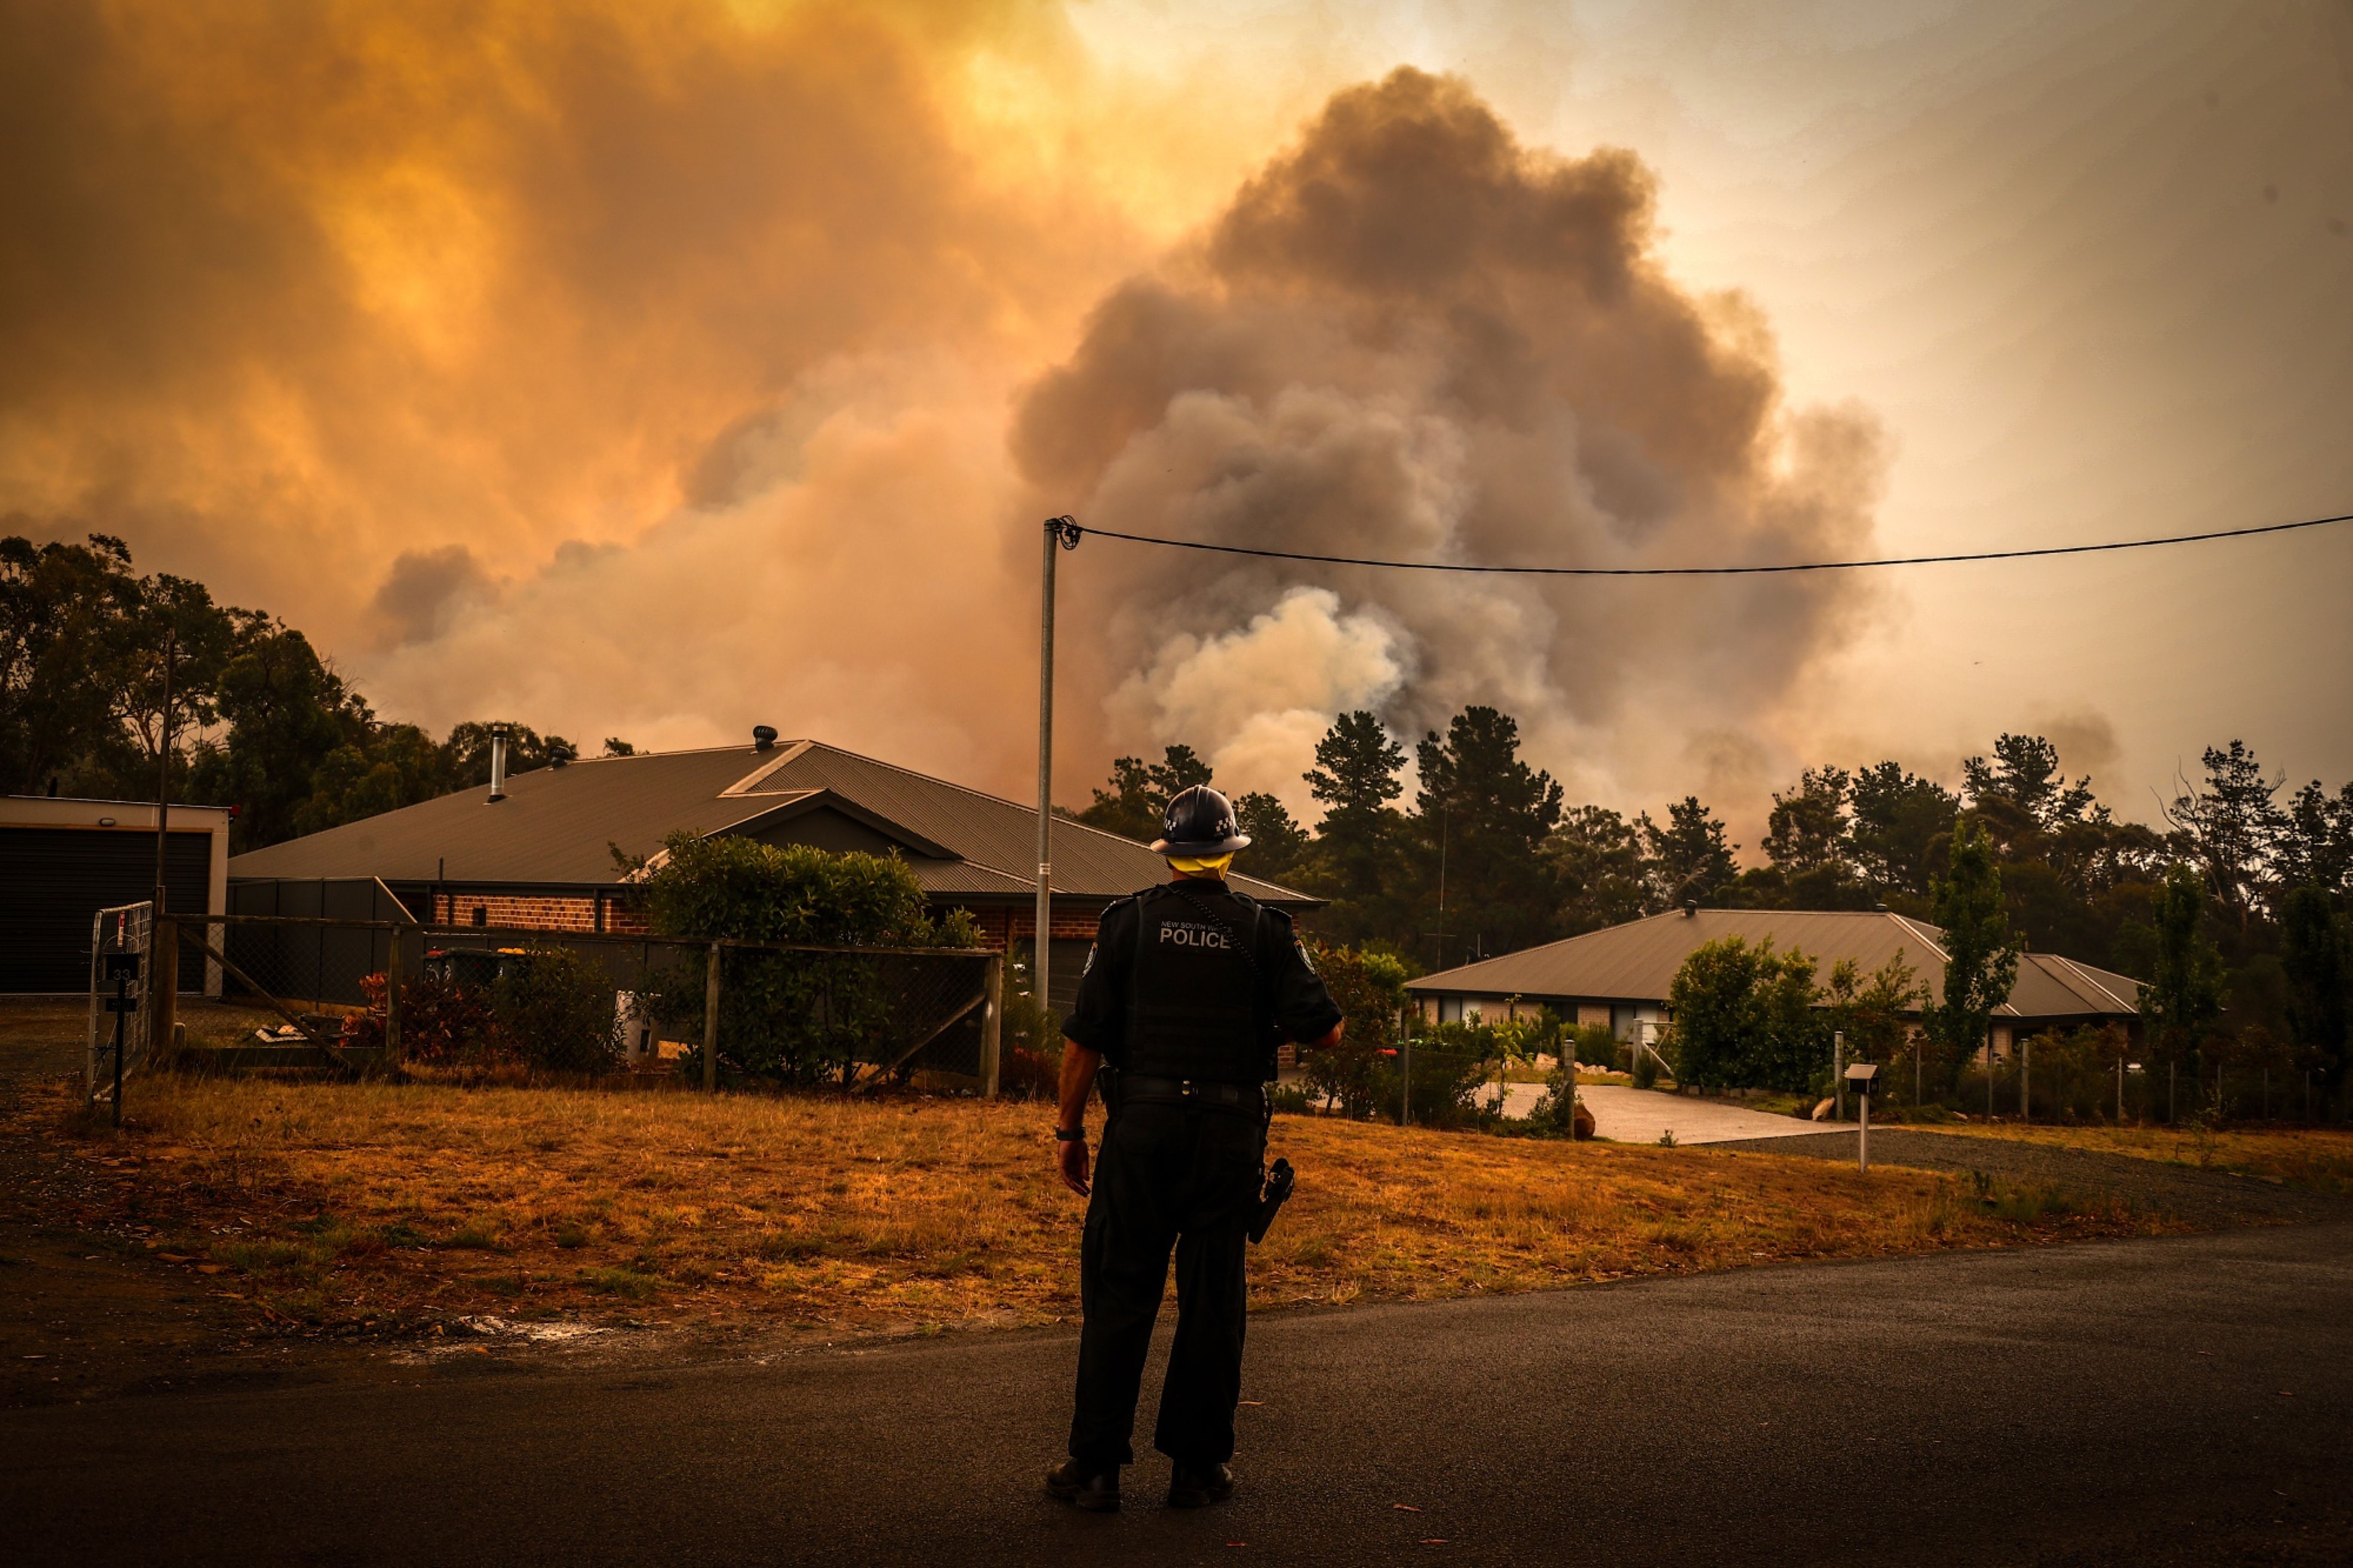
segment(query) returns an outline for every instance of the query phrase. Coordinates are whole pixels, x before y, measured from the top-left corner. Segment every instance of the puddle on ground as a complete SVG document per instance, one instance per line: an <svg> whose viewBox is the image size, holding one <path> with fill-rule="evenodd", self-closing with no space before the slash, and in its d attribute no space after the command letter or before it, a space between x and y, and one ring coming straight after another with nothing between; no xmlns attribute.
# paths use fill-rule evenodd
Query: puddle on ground
<svg viewBox="0 0 2353 1568"><path fill-rule="evenodd" d="M473 1336L546 1344L571 1342L612 1332L607 1328L581 1321L557 1320L522 1321L484 1315L460 1317L455 1321ZM480 1348L462 1339L433 1347L438 1353Z"/></svg>

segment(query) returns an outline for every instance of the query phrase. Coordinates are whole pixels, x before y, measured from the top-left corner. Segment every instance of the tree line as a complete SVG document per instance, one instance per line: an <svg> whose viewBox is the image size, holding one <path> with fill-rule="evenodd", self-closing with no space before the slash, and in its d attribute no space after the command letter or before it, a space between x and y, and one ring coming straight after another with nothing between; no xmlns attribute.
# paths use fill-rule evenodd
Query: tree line
<svg viewBox="0 0 2353 1568"><path fill-rule="evenodd" d="M122 540L95 533L80 545L0 536L0 789L8 793L152 800L168 775L173 800L236 807L231 847L240 852L489 782L490 723L461 721L438 740L419 726L380 720L359 690L297 630L269 612L217 605L203 584L166 574L138 574ZM578 752L565 738L511 724L509 769L524 772ZM167 759L164 723L168 668L171 721ZM606 754L630 754L628 742L607 739Z"/></svg>
<svg viewBox="0 0 2353 1568"><path fill-rule="evenodd" d="M1773 797L1758 861L1745 863L1724 822L1694 795L1636 815L1566 800L1562 784L1522 758L1516 721L1494 708L1471 706L1413 743L1417 786L1406 803L1406 744L1369 711L1341 714L1320 742L1304 781L1324 815L1310 831L1270 793L1240 795L1236 812L1255 841L1240 867L1328 900L1303 922L1325 942L1389 954L1422 973L1693 904L1719 908L1890 910L1945 926L1966 975L1926 1021L1954 1072L2008 991L2017 952L2041 949L2139 978L2151 1049L2193 1068L2228 1055L2304 1063L2332 1090L2341 1079L2353 1009L2353 783L2330 792L2316 779L2291 791L2242 741L2204 750L2198 777L2180 780L2158 827L2117 820L2085 775L2070 777L2047 737L2004 732L1986 753L1962 759L1957 791L1893 762L1809 767ZM1212 773L1191 747L1170 745L1157 762L1122 756L1078 819L1134 837L1154 837L1167 797Z"/></svg>

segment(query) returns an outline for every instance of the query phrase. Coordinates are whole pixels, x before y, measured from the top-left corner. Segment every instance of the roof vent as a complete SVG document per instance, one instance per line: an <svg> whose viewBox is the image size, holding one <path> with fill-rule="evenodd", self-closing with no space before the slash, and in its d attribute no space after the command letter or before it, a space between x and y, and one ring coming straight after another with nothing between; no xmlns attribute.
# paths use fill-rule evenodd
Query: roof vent
<svg viewBox="0 0 2353 1568"><path fill-rule="evenodd" d="M1683 909L1684 917L1688 919L1695 918L1699 907L1697 900L1687 900L1684 904Z"/></svg>
<svg viewBox="0 0 2353 1568"><path fill-rule="evenodd" d="M507 766L507 752L510 726L504 722L494 722L490 728L491 742L491 781L488 799L491 804L504 800Z"/></svg>
<svg viewBox="0 0 2353 1568"><path fill-rule="evenodd" d="M778 731L772 726L762 724L754 727L753 733L755 751L765 752L773 749L778 738Z"/></svg>
<svg viewBox="0 0 2353 1568"><path fill-rule="evenodd" d="M1890 912L1890 907L1884 902L1876 902L1873 907L1875 912L1885 913Z"/></svg>
<svg viewBox="0 0 2353 1568"><path fill-rule="evenodd" d="M554 768L565 768L574 758L574 752L567 744L557 742L550 746L548 752L550 765Z"/></svg>

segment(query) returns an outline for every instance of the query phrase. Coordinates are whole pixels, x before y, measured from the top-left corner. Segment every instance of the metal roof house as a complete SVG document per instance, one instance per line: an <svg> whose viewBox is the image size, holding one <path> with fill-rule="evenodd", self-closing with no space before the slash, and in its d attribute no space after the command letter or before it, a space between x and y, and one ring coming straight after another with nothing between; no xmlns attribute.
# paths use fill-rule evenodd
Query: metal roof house
<svg viewBox="0 0 2353 1568"><path fill-rule="evenodd" d="M1476 1015L1497 1019L1549 1006L1580 1025L1609 1024L1625 1039L1639 1024L1668 1022L1667 998L1674 977L1692 951L1710 941L1738 936L1753 946L1769 939L1778 952L1801 951L1817 960L1821 977L1841 959L1852 959L1867 976L1900 952L1935 999L1940 999L1946 957L1941 928L1887 911L1789 911L1686 908L1409 981L1426 1017L1451 1021ZM2137 1028L2138 982L2048 952L2021 953L2016 984L1995 1020L1993 1047L2004 1050L2012 1037L2056 1026L2115 1021Z"/></svg>
<svg viewBox="0 0 2353 1568"><path fill-rule="evenodd" d="M614 853L652 858L674 831L901 856L938 910L961 907L976 914L987 942L1000 951L1034 936L1035 808L809 740L777 741L765 731L752 745L576 761L506 777L502 799L471 789L236 856L227 864L233 912L381 916L386 895L416 920L512 927L627 931L644 929ZM1053 973L1059 994L1108 902L1166 879L1166 865L1145 845L1065 818L1056 819L1053 841ZM1312 908L1316 900L1290 889L1237 874L1236 889L1281 907Z"/></svg>

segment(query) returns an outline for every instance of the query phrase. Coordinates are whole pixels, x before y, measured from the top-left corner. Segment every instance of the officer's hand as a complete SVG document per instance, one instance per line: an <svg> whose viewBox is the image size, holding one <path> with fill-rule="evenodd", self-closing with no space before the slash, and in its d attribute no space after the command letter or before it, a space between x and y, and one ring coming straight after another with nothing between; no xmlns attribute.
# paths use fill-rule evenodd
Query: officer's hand
<svg viewBox="0 0 2353 1568"><path fill-rule="evenodd" d="M1088 1149L1084 1139L1057 1142L1056 1147L1059 1173L1065 1184L1079 1196L1085 1197L1090 1194Z"/></svg>

